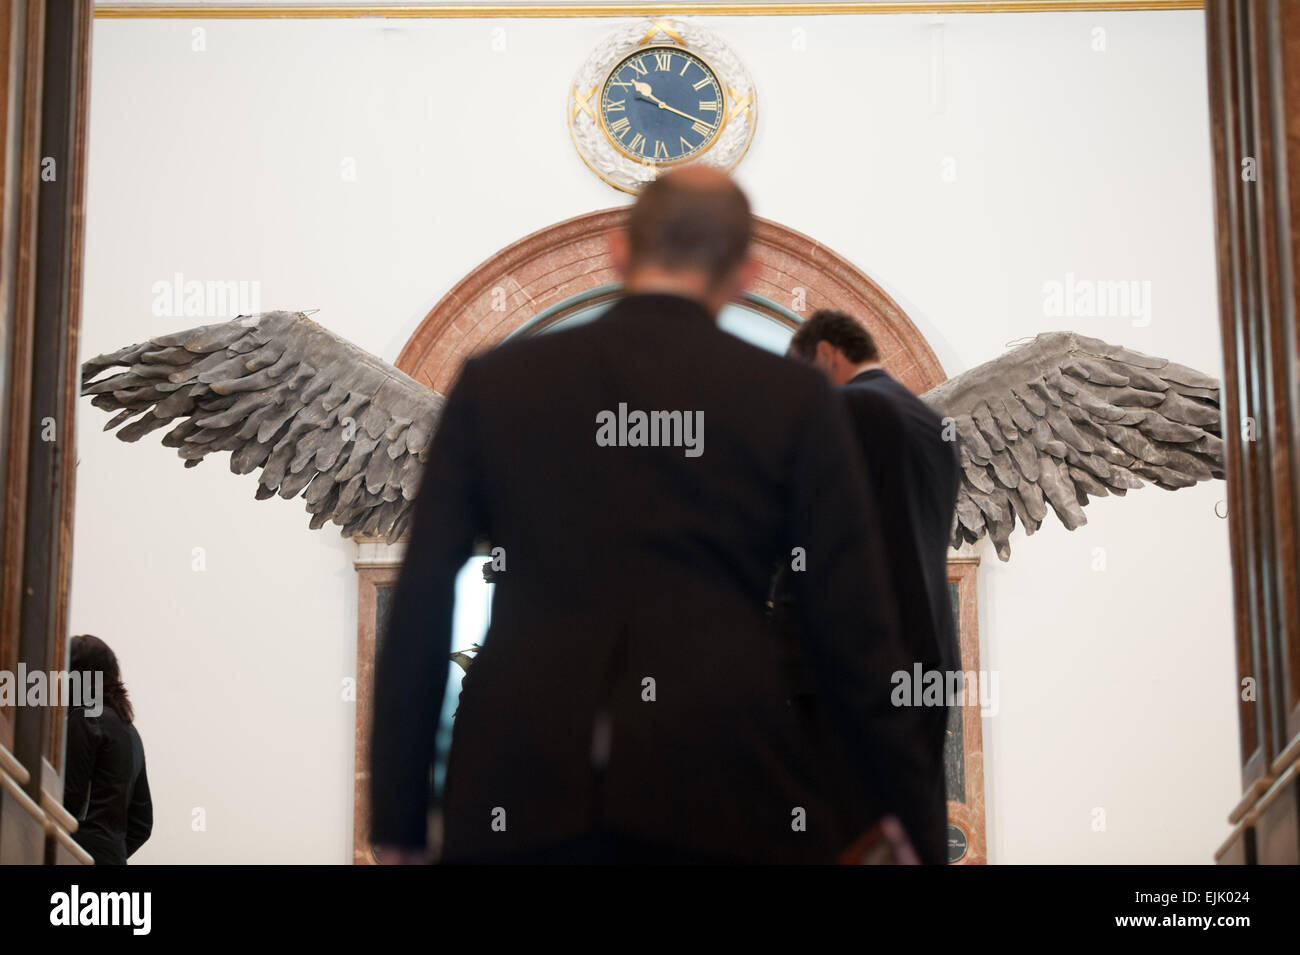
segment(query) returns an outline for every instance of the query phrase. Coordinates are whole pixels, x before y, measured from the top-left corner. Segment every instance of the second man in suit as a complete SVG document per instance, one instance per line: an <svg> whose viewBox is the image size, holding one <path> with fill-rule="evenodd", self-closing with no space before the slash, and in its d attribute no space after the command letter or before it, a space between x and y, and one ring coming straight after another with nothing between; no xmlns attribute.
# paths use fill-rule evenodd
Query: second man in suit
<svg viewBox="0 0 1300 955"><path fill-rule="evenodd" d="M847 314L823 309L810 316L792 338L788 354L820 369L839 392L849 412L873 495L887 505L880 510L888 560L900 611L904 640L912 662L945 675L961 669L947 575L947 558L959 484L959 458L954 433L933 410L883 369L875 342L867 330ZM923 708L924 750L928 768L924 799L902 818L923 862L937 865L946 861L946 795L943 754L948 718L946 706Z"/></svg>

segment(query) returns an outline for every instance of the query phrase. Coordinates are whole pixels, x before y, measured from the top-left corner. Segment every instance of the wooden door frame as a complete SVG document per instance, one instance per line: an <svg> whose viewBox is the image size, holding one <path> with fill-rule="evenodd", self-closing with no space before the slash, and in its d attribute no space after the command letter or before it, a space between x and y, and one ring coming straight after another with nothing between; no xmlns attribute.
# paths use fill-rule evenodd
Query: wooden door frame
<svg viewBox="0 0 1300 955"><path fill-rule="evenodd" d="M3 574L0 578L0 668L51 671L63 669L65 663L76 458L75 411L79 385L77 343L80 322L92 0L4 0L6 58L4 184L2 266L8 345L3 414L6 418L3 482ZM60 706L16 706L0 716L0 824L0 862L88 861L70 837L76 821L62 809L63 713Z"/></svg>

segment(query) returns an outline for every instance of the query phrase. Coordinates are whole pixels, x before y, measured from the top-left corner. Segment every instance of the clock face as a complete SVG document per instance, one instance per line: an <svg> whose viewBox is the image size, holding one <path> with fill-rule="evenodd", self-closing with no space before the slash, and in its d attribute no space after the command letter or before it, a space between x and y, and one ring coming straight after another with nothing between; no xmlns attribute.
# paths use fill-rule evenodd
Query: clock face
<svg viewBox="0 0 1300 955"><path fill-rule="evenodd" d="M718 37L689 20L645 19L626 23L601 41L574 75L567 97L566 118L573 143L583 162L607 184L634 194L675 164L702 163L728 171L745 155L753 137L758 114L754 82L735 53Z"/></svg>
<svg viewBox="0 0 1300 955"><path fill-rule="evenodd" d="M681 48L669 46L647 46L625 57L614 66L605 82L599 100L599 118L606 137L620 153L638 162L665 165L696 158L715 141L725 121L725 103L721 85L714 70L702 58Z"/></svg>

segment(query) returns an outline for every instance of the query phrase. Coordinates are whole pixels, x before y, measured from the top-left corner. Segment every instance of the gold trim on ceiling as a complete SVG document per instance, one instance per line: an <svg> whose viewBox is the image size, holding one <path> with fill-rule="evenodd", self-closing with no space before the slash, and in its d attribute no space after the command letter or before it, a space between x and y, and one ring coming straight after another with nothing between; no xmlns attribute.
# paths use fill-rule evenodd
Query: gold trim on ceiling
<svg viewBox="0 0 1300 955"><path fill-rule="evenodd" d="M93 8L96 19L257 19L386 18L504 18L625 17L692 15L719 16L790 16L880 14L1202 10L1204 0L921 0L914 2L789 2L649 3L645 2L577 4L571 3L453 3L340 5L318 4L209 4L173 5L132 3L106 3L101 1Z"/></svg>

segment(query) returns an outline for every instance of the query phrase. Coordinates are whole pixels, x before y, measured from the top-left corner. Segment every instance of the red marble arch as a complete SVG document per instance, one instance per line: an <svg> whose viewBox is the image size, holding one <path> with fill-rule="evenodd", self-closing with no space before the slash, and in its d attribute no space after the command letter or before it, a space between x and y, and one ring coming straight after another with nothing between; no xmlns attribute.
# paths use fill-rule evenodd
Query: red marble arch
<svg viewBox="0 0 1300 955"><path fill-rule="evenodd" d="M542 311L574 295L617 280L607 249L608 234L623 226L627 206L586 214L552 225L507 246L471 271L431 309L407 342L396 361L398 368L435 390L446 394L465 359L498 343ZM874 336L887 369L914 392L923 393L946 379L938 359L907 315L874 281L842 257L804 234L765 219L757 219L752 251L761 266L751 291L806 315L819 308L836 308L860 319Z"/></svg>

